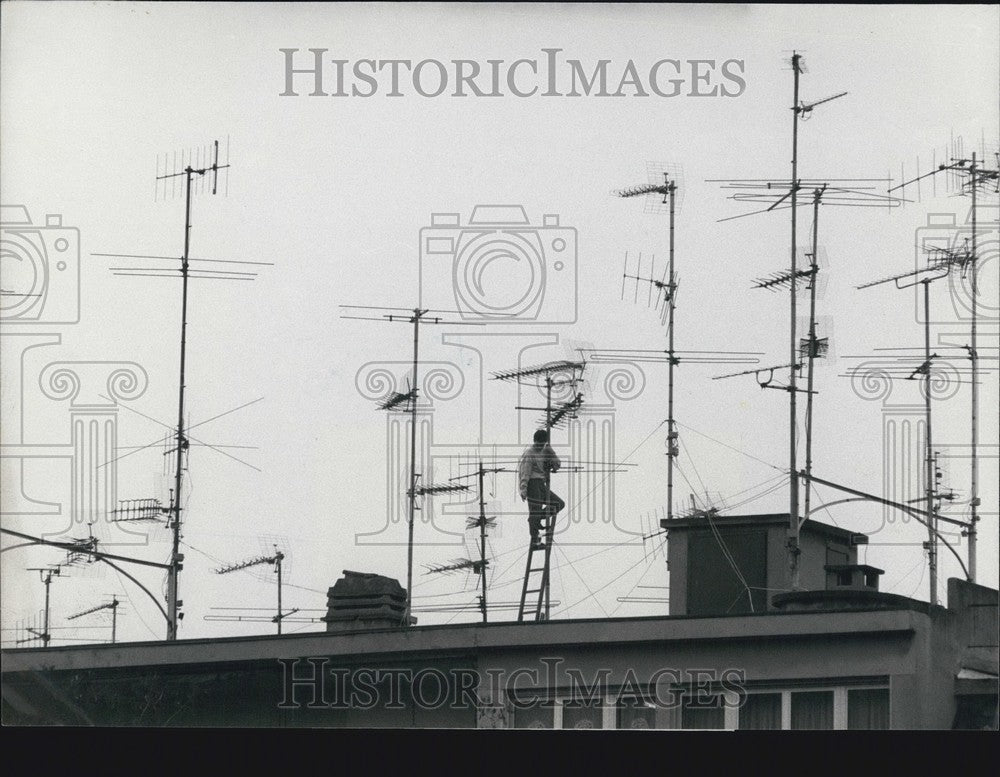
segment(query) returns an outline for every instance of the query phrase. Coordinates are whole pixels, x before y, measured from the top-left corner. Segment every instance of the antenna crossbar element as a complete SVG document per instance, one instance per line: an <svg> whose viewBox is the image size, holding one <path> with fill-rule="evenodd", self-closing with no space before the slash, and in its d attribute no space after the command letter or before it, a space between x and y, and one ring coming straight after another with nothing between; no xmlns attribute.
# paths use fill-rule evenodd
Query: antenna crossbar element
<svg viewBox="0 0 1000 777"><path fill-rule="evenodd" d="M899 289L909 288L918 283L930 282L945 277L953 267L965 267L969 261L968 256L961 253L947 253L936 254L934 259L928 266L914 270L882 278L862 284L855 287L859 290L876 286L890 282L894 282ZM911 278L918 279L911 283L902 284L898 282Z"/></svg>
<svg viewBox="0 0 1000 777"><path fill-rule="evenodd" d="M230 164L219 164L219 142L215 139L213 161L211 165L199 168L194 168L189 164L180 171L156 176L156 180L165 180L175 178L182 176L189 176L194 175L203 176L210 172L213 174L212 185L212 194L217 194L217 187L218 171L229 168Z"/></svg>
<svg viewBox="0 0 1000 777"><path fill-rule="evenodd" d="M111 637L111 643L114 644L116 640L117 609L121 603L116 596L112 596L112 601L95 606L67 617L67 621L72 620L100 611L107 609L112 609Z"/></svg>
<svg viewBox="0 0 1000 777"><path fill-rule="evenodd" d="M571 382L579 379L575 376L585 368L585 362L577 362L566 360L560 360L537 366L493 373L493 379L505 381L512 380L520 382L524 378L548 377L561 373L569 373L572 377L561 382ZM559 383L554 381L553 385Z"/></svg>
<svg viewBox="0 0 1000 777"><path fill-rule="evenodd" d="M849 92L842 92L832 96L810 103L802 102L794 108L800 115L802 119L806 119L808 115L815 107L832 101L841 97L846 96Z"/></svg>
<svg viewBox="0 0 1000 777"><path fill-rule="evenodd" d="M282 622L289 615L297 611L297 608L286 613L283 609L282 603L283 569L283 562L286 555L275 546L275 554L268 556L259 556L243 561L223 566L214 570L216 574L226 574L264 564L273 564L277 579L277 613L270 621L277 624L277 634L282 635Z"/></svg>
<svg viewBox="0 0 1000 777"><path fill-rule="evenodd" d="M276 563L277 556L259 556L240 562L238 562L220 567L213 571L217 574L226 574L259 565Z"/></svg>
<svg viewBox="0 0 1000 777"><path fill-rule="evenodd" d="M815 338L812 342L812 348L810 354L810 338L800 338L800 344L799 351L801 359L807 359L811 356L813 358L824 358L828 355L829 349L829 338Z"/></svg>
<svg viewBox="0 0 1000 777"><path fill-rule="evenodd" d="M116 517L112 518L112 522L158 521L170 513L169 509L164 507L155 497L150 499L126 500L119 500L119 507L110 513Z"/></svg>
<svg viewBox="0 0 1000 777"><path fill-rule="evenodd" d="M377 406L379 410L390 410L394 409L400 405L406 405L409 409L409 402L416 402L417 393L414 388L404 393L394 392Z"/></svg>
<svg viewBox="0 0 1000 777"><path fill-rule="evenodd" d="M562 404L552 412L547 421L550 427L558 427L563 424L568 420L577 418L576 414L584 402L583 395L579 392L573 399ZM547 422L543 417L538 423L540 426Z"/></svg>
<svg viewBox="0 0 1000 777"><path fill-rule="evenodd" d="M452 560L446 564L432 564L424 565L427 570L426 574L451 574L458 571L471 570L476 574L480 573L481 562L462 558Z"/></svg>
<svg viewBox="0 0 1000 777"><path fill-rule="evenodd" d="M642 184L614 191L617 196L624 198L628 198L650 194L658 194L664 197L663 203L665 204L670 193L672 184L666 183L664 184Z"/></svg>
<svg viewBox="0 0 1000 777"><path fill-rule="evenodd" d="M712 380L717 380L748 375L757 375L766 372L770 373L782 369L788 369L793 367L797 370L801 369L802 363L797 361L794 365L790 363L748 370L739 372L716 376L713 377Z"/></svg>
<svg viewBox="0 0 1000 777"><path fill-rule="evenodd" d="M782 272L777 272L765 278L759 278L754 280L754 288L761 288L773 291L777 288L790 288L793 275L791 271L787 270ZM815 273L811 267L800 270L796 270L794 274L796 278L812 278Z"/></svg>
<svg viewBox="0 0 1000 777"><path fill-rule="evenodd" d="M414 493L419 496L440 494L445 493L449 493L460 492L469 490L469 486L461 484L438 484L432 485L422 486L415 489Z"/></svg>

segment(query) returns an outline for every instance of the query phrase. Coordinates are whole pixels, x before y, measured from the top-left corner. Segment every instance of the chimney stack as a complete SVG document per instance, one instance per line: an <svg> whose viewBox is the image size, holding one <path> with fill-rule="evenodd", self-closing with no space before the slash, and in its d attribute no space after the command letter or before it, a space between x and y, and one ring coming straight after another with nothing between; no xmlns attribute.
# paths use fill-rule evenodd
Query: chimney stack
<svg viewBox="0 0 1000 777"><path fill-rule="evenodd" d="M344 570L343 577L328 589L328 612L323 619L327 625L327 632L341 632L393 628L414 624L417 620L411 616L407 625L403 622L406 603L406 591L397 580L376 574Z"/></svg>

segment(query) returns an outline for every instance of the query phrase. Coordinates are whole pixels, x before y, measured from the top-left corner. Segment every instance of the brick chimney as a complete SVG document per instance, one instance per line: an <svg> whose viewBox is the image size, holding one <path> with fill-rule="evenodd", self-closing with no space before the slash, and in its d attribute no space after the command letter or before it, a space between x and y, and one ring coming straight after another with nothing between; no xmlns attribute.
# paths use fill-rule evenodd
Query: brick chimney
<svg viewBox="0 0 1000 777"><path fill-rule="evenodd" d="M397 580L376 574L344 570L343 577L328 589L328 612L323 619L327 625L327 632L338 632L393 628L416 624L416 619L411 616L407 625L403 622L406 600L406 593Z"/></svg>

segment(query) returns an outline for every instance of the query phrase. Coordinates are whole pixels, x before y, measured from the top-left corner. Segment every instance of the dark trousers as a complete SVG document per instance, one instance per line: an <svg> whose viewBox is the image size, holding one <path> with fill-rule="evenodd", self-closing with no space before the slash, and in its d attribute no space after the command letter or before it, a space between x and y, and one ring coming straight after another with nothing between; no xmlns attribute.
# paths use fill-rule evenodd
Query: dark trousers
<svg viewBox="0 0 1000 777"><path fill-rule="evenodd" d="M550 490L546 489L545 481L540 479L532 479L528 481L527 494L527 500L529 508L529 528L532 538L537 538L541 529L542 521L546 507L550 507L553 515L565 508L565 502L557 495Z"/></svg>

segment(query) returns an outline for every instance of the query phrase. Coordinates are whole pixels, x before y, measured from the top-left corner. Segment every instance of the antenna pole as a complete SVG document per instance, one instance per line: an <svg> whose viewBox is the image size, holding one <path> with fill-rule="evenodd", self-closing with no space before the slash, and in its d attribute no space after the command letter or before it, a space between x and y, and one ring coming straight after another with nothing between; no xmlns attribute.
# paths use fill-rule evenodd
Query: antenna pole
<svg viewBox="0 0 1000 777"><path fill-rule="evenodd" d="M115 645L116 639L117 606L118 608L119 602L114 594L111 605L112 615L112 626L111 643Z"/></svg>
<svg viewBox="0 0 1000 777"><path fill-rule="evenodd" d="M674 368L677 363L674 346L674 324L676 287L674 266L675 248L675 201L676 183L671 180L668 184L669 200L669 226L668 313L668 452L667 495L667 520L673 519L673 476L674 464L678 451L676 443L677 439L674 416Z"/></svg>
<svg viewBox="0 0 1000 777"><path fill-rule="evenodd" d="M42 635L43 647L47 647L51 638L50 631L50 587L53 574L53 570L49 570L44 573L43 581L45 588L45 598L44 621L43 631Z"/></svg>
<svg viewBox="0 0 1000 777"><path fill-rule="evenodd" d="M553 540L555 515L551 513L550 487L551 475L549 468L545 467L546 510L549 514L547 524L545 547L545 568L543 574L544 583L545 613L544 619L548 622L550 615L550 566L549 562L551 550L551 544ZM551 430L552 426L551 415L551 398L553 381L551 375L546 374L546 423L547 445L551 446Z"/></svg>
<svg viewBox="0 0 1000 777"><path fill-rule="evenodd" d="M979 498L978 492L978 383L977 322L977 303L978 289L976 271L977 248L976 177L977 154L973 152L971 156L972 240L969 262L971 277L972 298L970 352L972 385L971 390L971 463L970 496L971 513L968 534L969 578L972 583L976 581L976 547Z"/></svg>
<svg viewBox="0 0 1000 777"><path fill-rule="evenodd" d="M419 347L419 320L424 311L416 307L413 311L413 378L411 408L410 471L408 543L407 566L407 582L406 603L404 625L409 625L412 599L413 548L415 514L416 484L417 477L415 469L416 444L418 359Z"/></svg>
<svg viewBox="0 0 1000 777"><path fill-rule="evenodd" d="M818 213L823 189L815 189L814 194L812 253L810 271L810 310L808 342L808 366L806 408L806 460L805 465L806 477L803 516L810 516L811 496L812 447L813 435L813 406L814 364L817 348L815 311L816 303L816 290L818 271L817 257L818 245Z"/></svg>
<svg viewBox="0 0 1000 777"><path fill-rule="evenodd" d="M189 265L191 194L193 168L189 165L185 170L186 191L185 198L185 216L184 249L181 266L182 274L182 314L180 348L178 419L176 440L177 450L172 529L172 551L168 576L168 615L167 640L177 640L179 612L178 596L179 592L179 572L182 568L181 562L183 558L179 551L180 540L181 506L183 459L185 450L184 425L184 407L186 352L186 335Z"/></svg>
<svg viewBox="0 0 1000 777"><path fill-rule="evenodd" d="M937 589L937 527L935 497L934 459L932 444L931 373L929 280L923 280L925 317L924 338L925 343L924 384L926 427L926 470L925 497L930 515L928 519L928 531L929 535L927 544L929 568L929 598L932 605L938 604Z"/></svg>
<svg viewBox="0 0 1000 777"><path fill-rule="evenodd" d="M282 608L282 563L284 556L276 547L275 561L277 576L277 634L281 636L282 632L283 609Z"/></svg>
<svg viewBox="0 0 1000 777"><path fill-rule="evenodd" d="M797 351L796 330L796 239L798 179L797 174L797 142L798 138L800 55L793 52L792 60L793 74L793 113L791 211L790 344L789 413L789 439L790 481L788 542L787 540L791 590L799 589L799 540L798 479L796 459L796 403L797 399L796 378Z"/></svg>
<svg viewBox="0 0 1000 777"><path fill-rule="evenodd" d="M479 501L480 554L481 570L481 608L483 623L487 623L487 589L486 566L486 524L485 505L484 484L485 470L482 460L480 460L478 471Z"/></svg>

